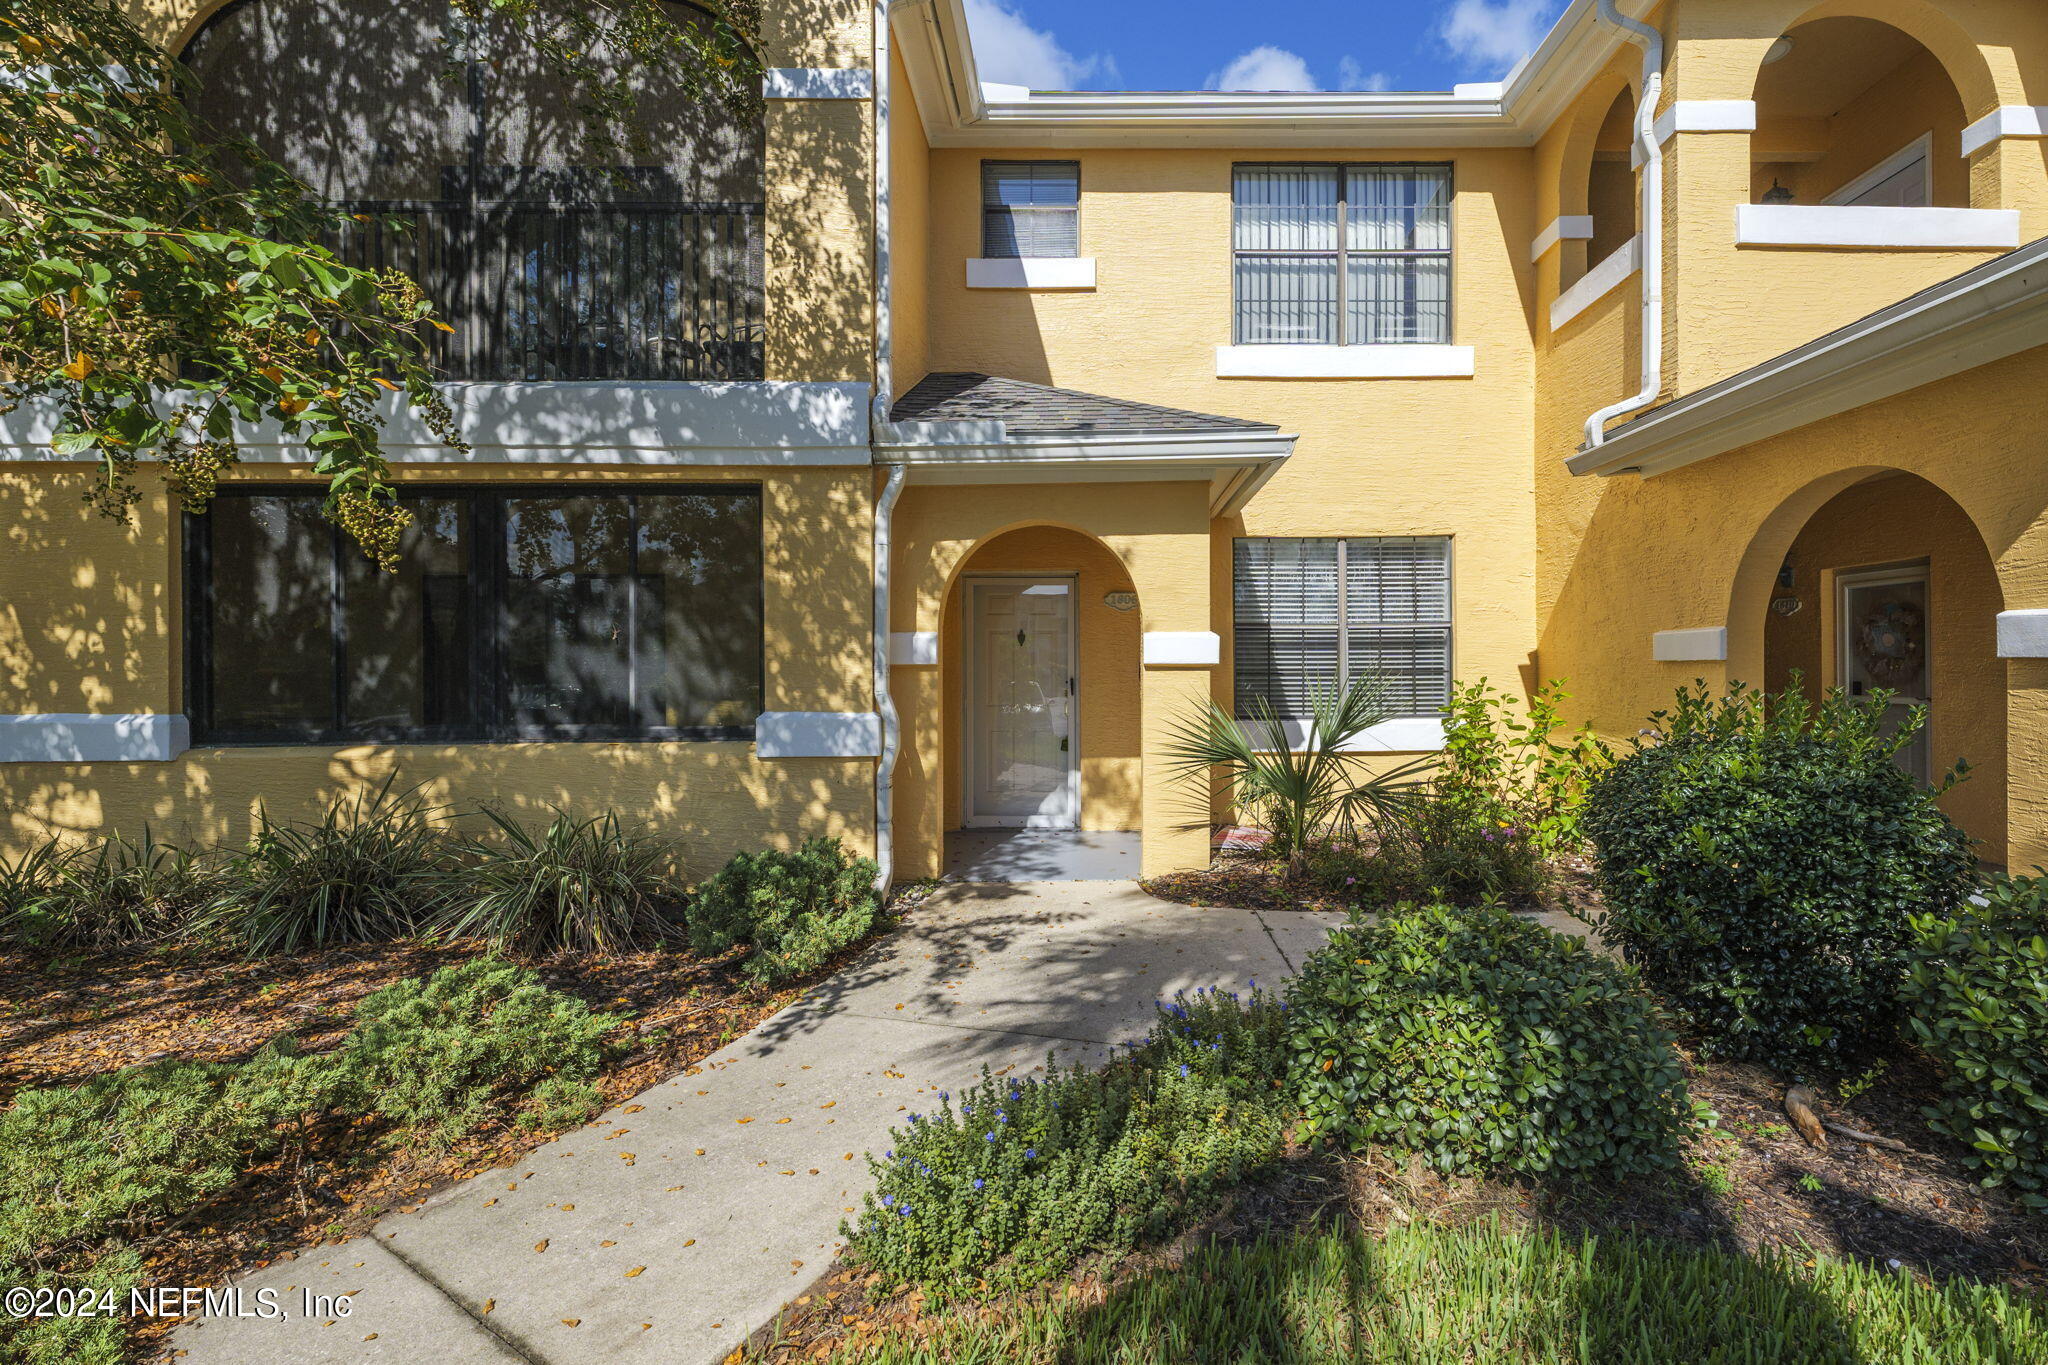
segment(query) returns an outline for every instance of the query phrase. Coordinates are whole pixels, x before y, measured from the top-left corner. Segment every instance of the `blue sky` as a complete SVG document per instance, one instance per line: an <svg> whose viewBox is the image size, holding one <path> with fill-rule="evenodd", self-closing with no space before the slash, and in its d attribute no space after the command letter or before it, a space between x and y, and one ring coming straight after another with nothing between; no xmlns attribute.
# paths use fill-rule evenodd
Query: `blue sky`
<svg viewBox="0 0 2048 1365"><path fill-rule="evenodd" d="M983 79L1050 89L1446 90L1455 82L1497 80L1541 38L1567 0L1274 0L1251 6L1240 0L964 0Z"/></svg>

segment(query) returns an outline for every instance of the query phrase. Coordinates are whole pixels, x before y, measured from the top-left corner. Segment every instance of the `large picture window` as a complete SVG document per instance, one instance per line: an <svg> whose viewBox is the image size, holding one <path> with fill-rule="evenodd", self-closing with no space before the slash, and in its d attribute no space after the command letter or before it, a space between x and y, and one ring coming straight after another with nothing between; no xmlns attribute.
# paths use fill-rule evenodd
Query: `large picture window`
<svg viewBox="0 0 2048 1365"><path fill-rule="evenodd" d="M1262 164L1236 166L1233 181L1233 243L1235 294L1235 341L1239 344L1323 344L1448 343L1451 338L1451 167L1432 164Z"/></svg>
<svg viewBox="0 0 2048 1365"><path fill-rule="evenodd" d="M1234 542L1234 665L1236 713L1249 717L1255 699L1264 696L1284 719L1306 720L1318 699L1328 697L1363 671L1377 672L1396 716L1438 716L1448 703L1451 676L1451 541L1445 537L1379 537L1371 538L1247 538Z"/></svg>
<svg viewBox="0 0 2048 1365"><path fill-rule="evenodd" d="M750 487L661 485L595 493L558 485L542 489L436 490L405 498L414 517L395 572L380 571L320 513L320 495L268 487L222 491L207 514L188 519L189 711L198 736L215 743L749 737L762 705L762 529L759 491Z"/></svg>

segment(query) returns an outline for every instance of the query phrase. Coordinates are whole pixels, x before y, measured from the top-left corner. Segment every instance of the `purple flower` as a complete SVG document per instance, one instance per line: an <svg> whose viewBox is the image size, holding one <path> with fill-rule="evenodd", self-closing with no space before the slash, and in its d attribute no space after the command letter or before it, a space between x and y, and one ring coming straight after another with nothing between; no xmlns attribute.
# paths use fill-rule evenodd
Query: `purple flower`
<svg viewBox="0 0 2048 1365"><path fill-rule="evenodd" d="M963 1103L962 1110L963 1116L971 1116L974 1108L970 1105Z"/></svg>
<svg viewBox="0 0 2048 1365"><path fill-rule="evenodd" d="M892 1160L896 1157L893 1149L888 1149L885 1153L885 1160Z"/></svg>
<svg viewBox="0 0 2048 1365"><path fill-rule="evenodd" d="M1184 1063L1180 1065L1180 1075L1184 1078L1190 1074L1190 1069L1188 1065Z"/></svg>
<svg viewBox="0 0 2048 1365"><path fill-rule="evenodd" d="M980 1190L984 1187L985 1181L981 1178L976 1178L972 1183L972 1187L976 1190Z"/></svg>
<svg viewBox="0 0 2048 1365"><path fill-rule="evenodd" d="M1025 1155L1026 1159L1028 1160L1036 1158L1035 1148L1027 1148Z"/></svg>
<svg viewBox="0 0 2048 1365"><path fill-rule="evenodd" d="M899 1216L909 1216L913 1210L910 1204L906 1203L899 1207Z"/></svg>
<svg viewBox="0 0 2048 1365"><path fill-rule="evenodd" d="M894 1199L892 1195L884 1194L881 1201L884 1207L891 1207L894 1203Z"/></svg>
<svg viewBox="0 0 2048 1365"><path fill-rule="evenodd" d="M985 1141L992 1143L996 1140L996 1135L994 1131L990 1130L985 1135Z"/></svg>

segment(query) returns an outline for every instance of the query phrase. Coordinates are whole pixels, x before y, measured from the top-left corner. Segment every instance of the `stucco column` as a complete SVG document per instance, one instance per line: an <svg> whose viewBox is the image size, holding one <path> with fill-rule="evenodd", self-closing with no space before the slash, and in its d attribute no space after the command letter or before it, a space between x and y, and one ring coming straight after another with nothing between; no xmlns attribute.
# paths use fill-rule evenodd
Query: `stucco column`
<svg viewBox="0 0 2048 1365"><path fill-rule="evenodd" d="M1205 868L1210 861L1210 795L1207 783L1174 771L1166 755L1174 731L1187 718L1196 714L1210 700L1212 683L1210 668L1147 665L1144 669L1143 698L1142 872L1147 876Z"/></svg>
<svg viewBox="0 0 2048 1365"><path fill-rule="evenodd" d="M2037 866L2048 866L2048 793L2038 776L2048 770L2048 659L2015 659L2008 661L2007 726L2007 771L2010 776L2007 794L2008 847L2007 866L2016 872L2026 872Z"/></svg>

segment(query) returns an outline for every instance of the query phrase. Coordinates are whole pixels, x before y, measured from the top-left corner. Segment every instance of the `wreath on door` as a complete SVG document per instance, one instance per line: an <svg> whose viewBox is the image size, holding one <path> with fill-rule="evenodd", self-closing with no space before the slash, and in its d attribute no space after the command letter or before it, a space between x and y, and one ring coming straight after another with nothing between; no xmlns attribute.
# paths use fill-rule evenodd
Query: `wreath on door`
<svg viewBox="0 0 2048 1365"><path fill-rule="evenodd" d="M1855 635L1857 663L1875 685L1894 690L1920 677L1924 651L1924 612L1916 603L1890 600L1879 604L1858 622Z"/></svg>

